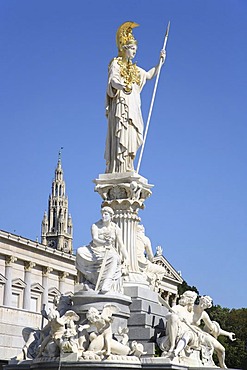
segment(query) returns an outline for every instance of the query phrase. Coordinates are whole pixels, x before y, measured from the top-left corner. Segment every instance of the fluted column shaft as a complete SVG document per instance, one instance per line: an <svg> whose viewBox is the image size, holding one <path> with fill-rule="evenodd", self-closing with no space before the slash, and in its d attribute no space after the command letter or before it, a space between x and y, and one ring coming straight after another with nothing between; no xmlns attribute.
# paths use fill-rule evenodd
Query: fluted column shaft
<svg viewBox="0 0 247 370"><path fill-rule="evenodd" d="M61 294L65 294L66 291L65 278L70 274L66 272L61 272L59 275L59 289L61 293Z"/></svg>
<svg viewBox="0 0 247 370"><path fill-rule="evenodd" d="M48 279L49 273L53 271L54 270L50 267L46 267L43 269L42 284L44 289L42 297L42 305L45 305L45 307L48 307Z"/></svg>
<svg viewBox="0 0 247 370"><path fill-rule="evenodd" d="M16 257L12 256L7 256L5 262L5 273L6 281L4 289L4 295L3 304L6 306L11 306L12 300L12 265L17 259Z"/></svg>
<svg viewBox="0 0 247 370"><path fill-rule="evenodd" d="M31 304L31 271L32 269L35 265L35 263L31 262L26 262L24 266L25 272L25 280L26 286L24 292L24 297L23 308L27 310L30 310Z"/></svg>
<svg viewBox="0 0 247 370"><path fill-rule="evenodd" d="M115 210L114 220L120 228L122 232L122 238L125 245L127 249L129 257L129 268L130 272L139 272L139 268L138 263L136 251L136 230L138 223L141 221L136 212L132 212L129 210Z"/></svg>

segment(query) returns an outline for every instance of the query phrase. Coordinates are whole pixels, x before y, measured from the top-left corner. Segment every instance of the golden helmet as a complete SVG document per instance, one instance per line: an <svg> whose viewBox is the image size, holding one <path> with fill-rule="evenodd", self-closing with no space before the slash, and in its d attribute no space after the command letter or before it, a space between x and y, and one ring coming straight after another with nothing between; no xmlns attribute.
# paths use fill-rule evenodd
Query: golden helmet
<svg viewBox="0 0 247 370"><path fill-rule="evenodd" d="M123 46L134 44L137 44L137 40L134 37L132 33L132 29L139 26L137 23L128 21L124 23L118 28L116 36L116 41L119 53L119 55L120 57L123 51Z"/></svg>

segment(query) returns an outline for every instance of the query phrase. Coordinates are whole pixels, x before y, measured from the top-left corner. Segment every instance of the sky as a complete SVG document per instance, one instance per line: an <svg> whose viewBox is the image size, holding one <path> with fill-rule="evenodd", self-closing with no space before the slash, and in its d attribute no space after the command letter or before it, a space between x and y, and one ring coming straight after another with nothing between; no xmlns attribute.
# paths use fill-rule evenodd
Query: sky
<svg viewBox="0 0 247 370"><path fill-rule="evenodd" d="M246 172L247 150L246 140L247 94L247 4L246 0L127 0L123 2L87 0L0 0L0 159L1 163L0 200L0 229L34 240L40 238L42 217L47 207L60 147L63 147L62 160L70 211L74 226L74 249L91 241L90 226L100 218L101 197L94 191L93 179L105 171L104 152L107 124L105 116L105 99L108 63L117 53L115 37L118 28L124 21L133 21L141 25L133 31L138 42L137 64L147 70L157 64L168 21L171 22L166 61L162 68L140 172L153 186L153 193L139 213L154 250L161 244L165 257L190 285L195 285L201 294L211 295L215 304L230 308L247 307L246 288L247 275L246 260L247 234L247 176ZM142 109L144 122L146 122L154 84L154 80L147 82L142 93Z"/></svg>

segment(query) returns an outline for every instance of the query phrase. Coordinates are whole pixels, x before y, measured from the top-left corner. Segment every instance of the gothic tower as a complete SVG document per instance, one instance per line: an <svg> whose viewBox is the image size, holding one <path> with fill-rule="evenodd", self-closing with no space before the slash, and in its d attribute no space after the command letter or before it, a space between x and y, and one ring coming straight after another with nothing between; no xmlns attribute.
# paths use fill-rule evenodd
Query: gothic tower
<svg viewBox="0 0 247 370"><path fill-rule="evenodd" d="M73 228L71 215L68 212L68 198L65 193L65 182L63 178L63 171L61 163L61 150L59 154L57 166L55 172L55 178L52 183L52 192L49 197L48 206L48 215L45 211L42 222L41 243L48 246L61 251L72 254L72 238Z"/></svg>

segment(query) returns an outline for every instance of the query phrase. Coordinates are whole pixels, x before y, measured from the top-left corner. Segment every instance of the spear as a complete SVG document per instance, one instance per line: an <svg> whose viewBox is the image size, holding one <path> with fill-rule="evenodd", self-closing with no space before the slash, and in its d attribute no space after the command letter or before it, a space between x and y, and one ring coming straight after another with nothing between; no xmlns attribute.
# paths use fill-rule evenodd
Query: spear
<svg viewBox="0 0 247 370"><path fill-rule="evenodd" d="M146 127L143 142L139 159L136 172L139 173L140 166L143 154L145 144L149 126L152 112L158 83L161 69L162 63L162 57L160 57L159 65L158 66L156 79L152 96L149 112ZM169 33L170 26L170 22L169 20L168 25L166 31L165 37L164 38L164 42L162 50L164 50L165 51Z"/></svg>
<svg viewBox="0 0 247 370"><path fill-rule="evenodd" d="M106 249L104 259L103 259L101 267L99 273L95 287L95 291L98 291L101 280L104 272L108 256L109 252L109 246L106 246Z"/></svg>

